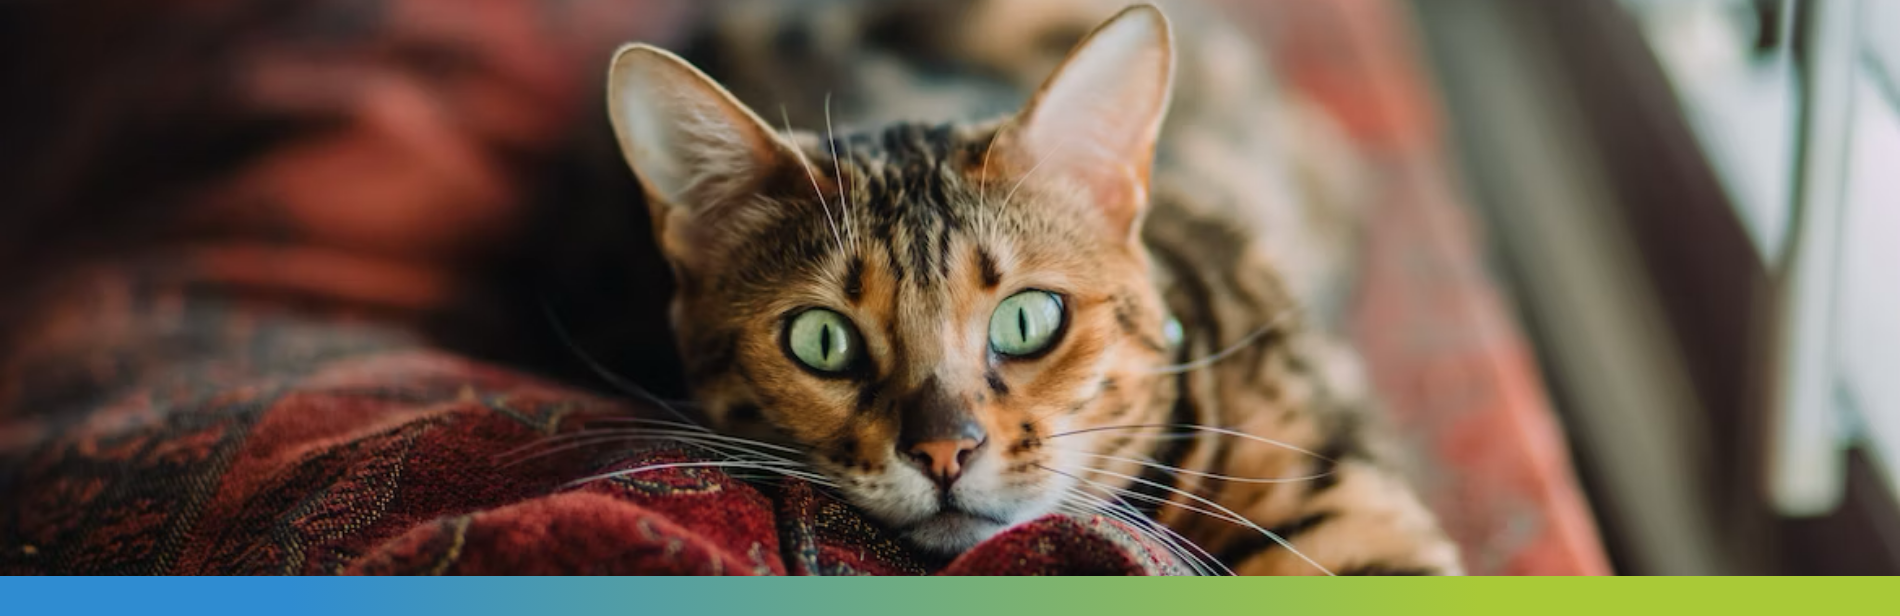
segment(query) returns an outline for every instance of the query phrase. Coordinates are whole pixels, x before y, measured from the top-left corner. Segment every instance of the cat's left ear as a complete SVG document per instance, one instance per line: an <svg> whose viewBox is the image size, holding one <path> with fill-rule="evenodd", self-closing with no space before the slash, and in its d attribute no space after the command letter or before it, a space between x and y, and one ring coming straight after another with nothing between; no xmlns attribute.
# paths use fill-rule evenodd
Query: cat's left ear
<svg viewBox="0 0 1900 616"><path fill-rule="evenodd" d="M1088 35L1045 83L1000 137L1007 167L1031 181L1057 182L1082 188L1113 230L1137 240L1137 228L1149 197L1149 180L1161 125L1169 105L1174 68L1171 28L1164 14L1152 4L1127 8Z"/></svg>
<svg viewBox="0 0 1900 616"><path fill-rule="evenodd" d="M764 121L713 80L677 56L654 47L636 44L622 48L614 57L609 78L609 113L623 154L645 190L661 246L669 258L688 264L720 253L719 242L730 240L735 225L743 222L764 186L800 160L791 145L776 135Z"/></svg>

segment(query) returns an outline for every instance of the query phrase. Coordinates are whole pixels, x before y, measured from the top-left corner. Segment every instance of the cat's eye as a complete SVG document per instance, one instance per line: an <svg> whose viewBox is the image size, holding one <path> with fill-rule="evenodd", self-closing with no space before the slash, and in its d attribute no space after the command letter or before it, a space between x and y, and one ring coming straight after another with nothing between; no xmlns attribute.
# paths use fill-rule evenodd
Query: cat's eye
<svg viewBox="0 0 1900 616"><path fill-rule="evenodd" d="M787 330L785 342L792 356L798 361L811 369L826 373L839 373L847 371L857 364L862 351L860 339L855 328L844 316L832 311L814 308L804 311L793 317Z"/></svg>
<svg viewBox="0 0 1900 616"><path fill-rule="evenodd" d="M996 353L1014 357L1029 357L1045 352L1054 341L1063 324L1064 314L1061 299L1053 293L1037 290L1020 292L1002 301L991 317L989 332L990 346Z"/></svg>

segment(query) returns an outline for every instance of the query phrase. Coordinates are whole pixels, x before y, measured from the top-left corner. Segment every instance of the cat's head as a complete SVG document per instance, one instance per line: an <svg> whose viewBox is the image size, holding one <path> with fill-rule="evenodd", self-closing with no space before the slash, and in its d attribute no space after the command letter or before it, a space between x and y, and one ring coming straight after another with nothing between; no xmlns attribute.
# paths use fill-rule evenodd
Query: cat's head
<svg viewBox="0 0 1900 616"><path fill-rule="evenodd" d="M1130 440L1101 427L1152 423L1170 395L1154 368L1167 360L1163 309L1139 235L1156 141L1168 102L1173 66L1169 27L1159 10L1146 6L1126 10L1091 34L1014 118L981 125L900 125L830 140L808 133L781 133L689 64L659 49L632 45L617 54L610 78L610 113L624 154L647 192L658 242L679 279L671 314L691 385L708 418L725 426L761 421L810 451L810 462L856 504L925 548L954 553L1017 523L1051 512L1084 477L1077 469L1123 450Z"/></svg>

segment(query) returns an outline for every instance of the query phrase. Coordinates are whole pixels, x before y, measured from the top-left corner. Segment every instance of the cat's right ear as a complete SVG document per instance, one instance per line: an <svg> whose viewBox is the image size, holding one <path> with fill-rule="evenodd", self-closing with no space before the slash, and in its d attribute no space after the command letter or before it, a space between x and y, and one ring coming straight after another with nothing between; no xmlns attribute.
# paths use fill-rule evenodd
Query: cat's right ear
<svg viewBox="0 0 1900 616"><path fill-rule="evenodd" d="M731 216L730 210L752 200L764 183L796 160L796 152L761 119L710 78L672 53L647 45L635 44L622 47L614 56L609 75L608 98L610 117L623 155L645 189L664 248L675 258L690 247L692 236L718 231L713 221Z"/></svg>

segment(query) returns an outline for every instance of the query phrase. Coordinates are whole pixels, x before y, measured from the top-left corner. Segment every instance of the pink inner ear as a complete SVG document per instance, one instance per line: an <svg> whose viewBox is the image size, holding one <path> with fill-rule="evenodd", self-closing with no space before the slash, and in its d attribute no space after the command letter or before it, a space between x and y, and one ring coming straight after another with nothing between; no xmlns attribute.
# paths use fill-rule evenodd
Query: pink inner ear
<svg viewBox="0 0 1900 616"><path fill-rule="evenodd" d="M775 170L786 154L786 147L765 123L712 80L676 56L658 49L636 46L617 55L611 79L613 120L625 155L639 178L670 205L695 210L727 201Z"/></svg>
<svg viewBox="0 0 1900 616"><path fill-rule="evenodd" d="M1127 10L1093 33L1042 87L1020 119L1012 165L1027 175L1026 180L1081 187L1113 223L1124 230L1132 226L1146 202L1148 178L1160 125L1167 110L1173 67L1170 37L1166 20L1152 6Z"/></svg>
<svg viewBox="0 0 1900 616"><path fill-rule="evenodd" d="M722 255L723 244L760 222L774 203L757 197L762 185L804 161L768 124L703 73L671 53L635 44L617 54L610 80L610 109L622 149L635 174L655 198L648 202L662 248L676 265L709 266Z"/></svg>

